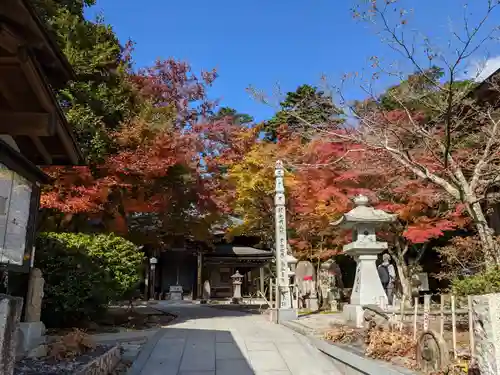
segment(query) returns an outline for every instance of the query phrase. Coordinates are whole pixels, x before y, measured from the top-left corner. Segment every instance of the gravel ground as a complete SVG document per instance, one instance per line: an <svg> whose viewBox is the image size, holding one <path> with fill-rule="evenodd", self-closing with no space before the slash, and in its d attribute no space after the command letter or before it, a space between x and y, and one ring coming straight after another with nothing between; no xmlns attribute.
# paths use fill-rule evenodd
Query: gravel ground
<svg viewBox="0 0 500 375"><path fill-rule="evenodd" d="M112 346L98 345L95 349L85 354L69 359L58 360L56 359L46 357L37 359L31 358L25 358L17 362L14 371L14 375L70 375L75 373L85 365L94 359L102 355L107 351L112 348Z"/></svg>

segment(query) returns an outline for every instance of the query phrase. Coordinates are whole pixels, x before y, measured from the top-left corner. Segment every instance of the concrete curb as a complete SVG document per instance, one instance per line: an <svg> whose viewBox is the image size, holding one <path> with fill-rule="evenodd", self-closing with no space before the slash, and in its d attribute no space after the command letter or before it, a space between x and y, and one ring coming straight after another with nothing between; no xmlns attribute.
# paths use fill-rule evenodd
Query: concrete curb
<svg viewBox="0 0 500 375"><path fill-rule="evenodd" d="M127 370L127 375L140 375L155 347L158 342L164 335L167 329L168 328L160 328L144 345L139 352L131 367Z"/></svg>
<svg viewBox="0 0 500 375"><path fill-rule="evenodd" d="M337 345L330 344L327 342L314 336L316 331L296 322L283 322L282 325L306 337L312 345L318 350L331 358L335 364L343 374L350 375L417 375L417 373L407 369L394 366L389 363L368 358L360 353L356 353L354 349Z"/></svg>

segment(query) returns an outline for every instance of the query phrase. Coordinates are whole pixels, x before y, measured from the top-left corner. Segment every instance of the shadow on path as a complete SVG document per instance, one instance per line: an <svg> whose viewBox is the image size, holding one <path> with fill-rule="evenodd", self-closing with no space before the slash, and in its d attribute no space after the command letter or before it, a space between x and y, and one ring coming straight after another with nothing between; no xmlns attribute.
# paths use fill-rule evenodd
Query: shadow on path
<svg viewBox="0 0 500 375"><path fill-rule="evenodd" d="M337 375L341 374L331 360L311 345L306 338L281 325L272 323L262 316L245 312L214 308L185 301L162 301L154 305L156 309L178 316L166 327L161 329L148 342L133 365L134 371L129 375L277 375Z"/></svg>
<svg viewBox="0 0 500 375"><path fill-rule="evenodd" d="M229 308L215 305L214 306L206 305L194 304L189 301L181 301L175 302L161 301L151 306L152 308L170 314L177 316L172 322L173 325L177 325L183 323L194 320L230 317L240 317L252 315L255 316L261 316L261 313L253 311L240 310L236 307Z"/></svg>
<svg viewBox="0 0 500 375"><path fill-rule="evenodd" d="M224 331L193 329L184 329L172 327L167 329L161 329L146 345L130 370L129 375L256 375L230 331Z"/></svg>

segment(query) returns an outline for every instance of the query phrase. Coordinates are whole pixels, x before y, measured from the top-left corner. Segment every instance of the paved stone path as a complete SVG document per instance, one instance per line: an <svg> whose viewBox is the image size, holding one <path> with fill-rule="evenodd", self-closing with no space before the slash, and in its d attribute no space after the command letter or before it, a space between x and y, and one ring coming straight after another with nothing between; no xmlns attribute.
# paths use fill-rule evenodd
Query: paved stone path
<svg viewBox="0 0 500 375"><path fill-rule="evenodd" d="M142 355L144 361L135 370L135 374L139 375L342 375L329 359L309 344L306 338L284 327L270 322L262 315L252 315L182 302L175 303L161 302L155 308L176 314L180 317L169 327L161 331L156 343L148 349L149 356Z"/></svg>

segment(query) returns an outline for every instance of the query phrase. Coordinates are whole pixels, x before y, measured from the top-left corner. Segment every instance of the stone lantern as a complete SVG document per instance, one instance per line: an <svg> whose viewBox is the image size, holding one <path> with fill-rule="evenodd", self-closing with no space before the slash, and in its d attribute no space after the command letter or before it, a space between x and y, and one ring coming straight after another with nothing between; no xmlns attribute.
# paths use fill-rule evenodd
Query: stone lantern
<svg viewBox="0 0 500 375"><path fill-rule="evenodd" d="M149 259L150 269L150 299L154 300L155 298L156 275L156 266L158 262L157 258L153 256Z"/></svg>
<svg viewBox="0 0 500 375"><path fill-rule="evenodd" d="M388 243L377 241L375 231L380 226L394 221L396 216L374 208L369 206L369 199L365 196L361 195L354 198L355 208L346 214L338 221L333 225L340 225L345 228L353 229L353 242L344 245L343 249L344 253L353 257L357 263L356 274L350 300L350 304L344 306L344 314L346 321L356 324L357 327L362 327L363 323L363 305L376 304L383 308L387 307L387 297L379 277L376 264L377 255L381 253L388 248Z"/></svg>
<svg viewBox="0 0 500 375"><path fill-rule="evenodd" d="M232 303L234 304L238 304L240 303L242 299L241 292L241 286L243 277L244 276L240 274L238 270L237 269L236 273L231 276L233 283L234 288L233 293Z"/></svg>

